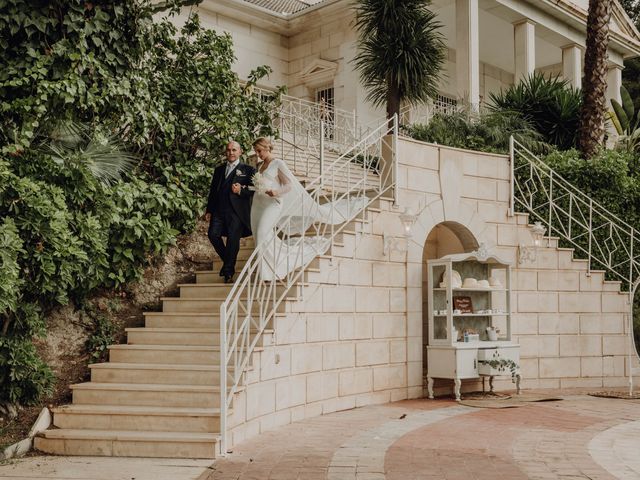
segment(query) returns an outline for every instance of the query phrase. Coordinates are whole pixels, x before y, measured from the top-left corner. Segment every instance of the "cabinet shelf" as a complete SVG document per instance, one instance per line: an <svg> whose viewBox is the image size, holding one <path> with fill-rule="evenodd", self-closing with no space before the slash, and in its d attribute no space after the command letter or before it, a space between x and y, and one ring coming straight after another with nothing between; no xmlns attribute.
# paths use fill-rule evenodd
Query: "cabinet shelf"
<svg viewBox="0 0 640 480"><path fill-rule="evenodd" d="M483 247L475 252L450 255L427 262L428 343L427 350L427 385L429 397L433 399L433 378L453 379L456 399L460 399L461 380L477 378L481 375L503 375L504 371L484 368L480 371L479 358L498 358L511 360L517 364L519 360L519 345L511 341L511 268L509 264L488 253ZM457 341L457 332L464 331L479 333L483 338L469 342ZM483 284L494 283L495 287L479 286L468 288L459 286L463 278L475 278ZM485 340L489 335L491 328L500 330L503 336L496 340ZM472 312L455 314L454 310ZM493 313L479 313L490 309Z"/></svg>

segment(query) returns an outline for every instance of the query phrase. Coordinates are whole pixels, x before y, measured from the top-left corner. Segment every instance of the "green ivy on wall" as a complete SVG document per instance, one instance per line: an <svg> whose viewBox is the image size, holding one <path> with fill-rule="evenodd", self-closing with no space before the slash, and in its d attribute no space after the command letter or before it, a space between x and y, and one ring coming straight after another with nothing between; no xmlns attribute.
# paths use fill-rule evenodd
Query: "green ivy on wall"
<svg viewBox="0 0 640 480"><path fill-rule="evenodd" d="M0 401L32 403L51 386L52 374L38 357L30 339L45 334L44 316L50 308L73 301L79 302L98 287L120 288L139 277L143 267L173 244L178 234L192 230L203 209L213 166L218 162L224 146L232 137L247 147L257 135L273 135L270 119L278 94L269 100L247 92L271 70L267 67L257 67L244 86L231 68L235 60L231 37L203 28L193 13L179 30L167 17L198 2L191 0L156 2L149 0L0 0L0 166ZM67 125L77 125L78 138L72 139Z"/></svg>

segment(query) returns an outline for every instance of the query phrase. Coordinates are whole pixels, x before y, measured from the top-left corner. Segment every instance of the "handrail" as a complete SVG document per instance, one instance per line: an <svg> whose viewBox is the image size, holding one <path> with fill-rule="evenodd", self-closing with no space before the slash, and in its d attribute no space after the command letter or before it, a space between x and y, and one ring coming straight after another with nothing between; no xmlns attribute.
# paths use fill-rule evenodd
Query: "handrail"
<svg viewBox="0 0 640 480"><path fill-rule="evenodd" d="M389 177L397 161L395 143L398 126L397 116L391 127L384 123L332 162L307 186L298 206L307 202L310 195L315 205L329 206L329 217L341 223L311 221L314 217L294 217L284 212L282 221L274 228L272 237L263 240L253 251L220 309L220 417L221 451L225 453L227 442L227 413L255 347L264 331L278 312L291 289L295 288L308 266L319 253L329 250L333 245L336 237L346 226L360 215L365 219L367 207L394 186L394 179ZM286 268L283 275L276 268L284 263L299 268ZM335 206L341 204L348 209L339 213ZM300 222L307 227L300 233L296 227ZM261 270L266 268L271 275L263 275ZM295 202L291 202L292 209L296 207ZM378 182L371 182L374 175ZM272 280L262 280L270 276Z"/></svg>
<svg viewBox="0 0 640 480"><path fill-rule="evenodd" d="M294 143L298 144L300 141L319 157L319 141L322 136L327 145L339 151L344 151L354 145L363 136L358 128L355 111L348 111L336 108L329 104L317 103L281 94L279 107L273 114L272 122L279 127L280 136L289 135L296 139ZM269 96L278 93L257 87L253 87L249 92L254 95Z"/></svg>
<svg viewBox="0 0 640 480"><path fill-rule="evenodd" d="M640 276L640 234L636 229L574 186L555 171L519 142L513 139L511 188L514 206L518 206L545 225L549 236L558 235L587 257L589 275L594 264L603 267L612 275L622 280L625 288L630 288Z"/></svg>
<svg viewBox="0 0 640 480"><path fill-rule="evenodd" d="M633 393L633 378L632 355L638 356L634 340L634 298L635 290L640 283L640 235L636 229L574 186L556 172L524 146L511 137L510 142L511 177L511 194L510 205L518 206L535 219L546 225L550 237L555 233L587 257L588 265L587 275L590 275L594 264L604 267L607 273L622 280L622 290L627 289L629 314L628 320L629 350L627 357L627 365L629 394Z"/></svg>

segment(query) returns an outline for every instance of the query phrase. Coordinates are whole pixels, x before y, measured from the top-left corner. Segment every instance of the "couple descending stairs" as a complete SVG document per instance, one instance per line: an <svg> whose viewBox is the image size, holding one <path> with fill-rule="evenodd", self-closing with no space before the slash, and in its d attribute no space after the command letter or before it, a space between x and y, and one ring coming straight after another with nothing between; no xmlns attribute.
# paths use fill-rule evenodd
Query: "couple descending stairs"
<svg viewBox="0 0 640 480"><path fill-rule="evenodd" d="M213 265L212 270L196 272L196 281L192 284L180 284L180 297L162 299L162 311L144 313L144 327L126 329L127 344L109 346L109 362L90 365L91 381L71 386L74 403L53 409L53 424L56 428L45 431L35 439L35 447L43 452L66 455L132 456L179 458L214 458L220 453L221 403L220 380L220 307L234 286L218 275L219 265ZM281 142L274 154L285 160L304 186L317 177L322 167L309 159L299 147ZM338 178L333 178L329 189L339 190L347 187L351 177L363 178L362 168L355 165ZM251 237L243 240L238 257L236 268L239 273L253 252L255 246ZM280 309L285 310L287 302L296 302L303 282L298 282L288 288ZM263 331L254 351L259 352L264 344L270 342L271 330ZM330 164L336 161L339 154L324 151L323 161ZM372 183L379 183L375 175L365 172ZM318 273L312 266L307 274ZM251 336L258 334L253 328Z"/></svg>

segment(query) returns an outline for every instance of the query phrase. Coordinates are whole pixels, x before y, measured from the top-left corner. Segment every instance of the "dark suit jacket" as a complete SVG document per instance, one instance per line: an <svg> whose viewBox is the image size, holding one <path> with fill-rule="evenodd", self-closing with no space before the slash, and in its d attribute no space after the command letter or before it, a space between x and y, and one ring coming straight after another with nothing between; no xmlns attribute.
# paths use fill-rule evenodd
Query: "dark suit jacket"
<svg viewBox="0 0 640 480"><path fill-rule="evenodd" d="M239 183L244 187L250 186L252 177L256 170L250 165L240 162L234 171L230 173L229 177L225 179L226 162L214 169L208 199L206 212L213 215L217 214L221 214L217 204L219 190L223 189L224 193L229 195L229 200L234 212L240 219L244 227L242 237L251 236L250 223L251 199L253 192L246 188L242 188L240 195L232 193L231 186L234 183Z"/></svg>

